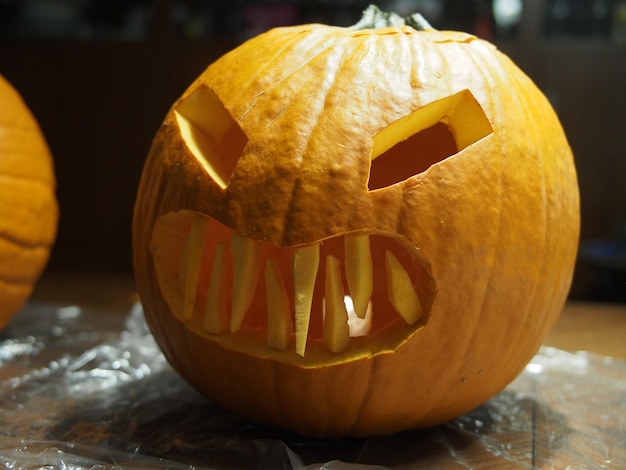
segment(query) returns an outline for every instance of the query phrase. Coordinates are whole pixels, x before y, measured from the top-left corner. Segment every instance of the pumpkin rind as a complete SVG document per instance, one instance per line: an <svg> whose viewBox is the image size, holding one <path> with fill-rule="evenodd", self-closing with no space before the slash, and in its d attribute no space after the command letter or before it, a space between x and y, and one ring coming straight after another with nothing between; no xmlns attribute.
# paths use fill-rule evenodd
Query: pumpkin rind
<svg viewBox="0 0 626 470"><path fill-rule="evenodd" d="M19 94L4 78L0 75L0 328L4 327L21 308L30 295L35 284L46 265L56 234L58 215L58 208L55 193L55 179L50 151L35 119Z"/></svg>
<svg viewBox="0 0 626 470"><path fill-rule="evenodd" d="M362 30L313 25L274 29L250 40L210 65L172 107L158 132L145 165L135 207L133 244L136 278L147 321L170 363L192 384L222 405L251 417L306 434L332 436L385 434L404 429L435 425L472 409L505 387L525 367L558 316L570 287L579 233L579 196L572 154L556 114L532 81L491 44L461 32L417 31L407 26ZM397 234L414 244L424 256L434 283L425 323L380 351L352 348L338 354L316 349L305 355L276 351L229 334L214 336L200 333L173 316L155 271L153 230L159 218L180 210L211 217L239 234L279 247L306 245L338 235L366 230ZM369 191L370 152L375 135L412 112L467 89L487 117L492 132L419 173L386 187ZM215 95L248 140L226 185L211 178L185 145L174 113L191 94L204 90Z"/></svg>

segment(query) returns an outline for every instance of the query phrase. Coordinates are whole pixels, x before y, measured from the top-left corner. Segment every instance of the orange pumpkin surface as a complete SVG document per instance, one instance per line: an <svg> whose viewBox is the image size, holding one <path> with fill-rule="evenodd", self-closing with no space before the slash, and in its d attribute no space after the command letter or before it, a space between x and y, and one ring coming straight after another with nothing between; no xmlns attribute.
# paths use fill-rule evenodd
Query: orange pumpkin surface
<svg viewBox="0 0 626 470"><path fill-rule="evenodd" d="M30 295L35 284L46 265L56 234L58 218L58 209L55 192L56 185L51 154L44 137L35 119L19 94L4 78L0 75L0 328L4 327L21 308Z"/></svg>
<svg viewBox="0 0 626 470"><path fill-rule="evenodd" d="M466 33L434 30L392 15L381 27L366 16L379 14L370 8L358 26L345 28L314 24L274 29L251 39L211 64L172 106L156 136L144 167L134 214L134 267L147 322L166 356L183 377L215 401L246 416L309 435L331 436L384 434L444 422L484 402L512 381L535 353L560 312L570 286L579 234L579 194L571 150L554 110L532 81L493 45Z"/></svg>

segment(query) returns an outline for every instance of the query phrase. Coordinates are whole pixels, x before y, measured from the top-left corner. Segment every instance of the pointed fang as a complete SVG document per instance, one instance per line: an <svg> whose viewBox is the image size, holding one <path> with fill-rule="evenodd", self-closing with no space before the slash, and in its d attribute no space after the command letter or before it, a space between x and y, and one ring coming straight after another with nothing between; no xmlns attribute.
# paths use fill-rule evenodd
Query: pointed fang
<svg viewBox="0 0 626 470"><path fill-rule="evenodd" d="M238 331L243 323L246 313L254 298L261 265L261 255L260 244L251 239L235 233L232 238L231 243L231 249L233 257L233 279L231 323L230 328L232 333Z"/></svg>
<svg viewBox="0 0 626 470"><path fill-rule="evenodd" d="M399 315L404 319L407 324L412 325L416 323L423 315L423 311L418 297L414 289L409 275L394 255L389 250L385 254L388 296L391 303Z"/></svg>
<svg viewBox="0 0 626 470"><path fill-rule="evenodd" d="M221 241L217 246L207 293L207 297L203 327L204 331L211 334L222 334L228 327L228 316L226 304L226 295L224 287L224 282L223 273L225 242Z"/></svg>
<svg viewBox="0 0 626 470"><path fill-rule="evenodd" d="M323 331L324 343L332 353L338 353L343 351L349 346L349 338L348 315L344 301L344 291L343 287L339 260L331 255L326 257L325 296L325 313Z"/></svg>
<svg viewBox="0 0 626 470"><path fill-rule="evenodd" d="M267 296L268 329L267 338L267 346L271 349L283 351L287 349L291 340L292 326L290 304L287 292L276 259L268 259L265 268L265 281Z"/></svg>
<svg viewBox="0 0 626 470"><path fill-rule="evenodd" d="M293 269L295 301L295 331L296 351L299 355L304 356L308 334L314 289L319 266L320 254L320 244L314 244L301 247L295 248L293 256Z"/></svg>
<svg viewBox="0 0 626 470"><path fill-rule="evenodd" d="M184 291L184 305L183 309L185 322L190 319L194 311L197 291L198 281L208 224L208 219L202 216L194 217L191 225L190 232L184 247L182 257L182 267L181 272L184 273L183 287Z"/></svg>
<svg viewBox="0 0 626 470"><path fill-rule="evenodd" d="M365 317L373 290L373 264L371 255L369 234L365 233L345 235L345 271L348 287L354 310L357 316L362 319Z"/></svg>

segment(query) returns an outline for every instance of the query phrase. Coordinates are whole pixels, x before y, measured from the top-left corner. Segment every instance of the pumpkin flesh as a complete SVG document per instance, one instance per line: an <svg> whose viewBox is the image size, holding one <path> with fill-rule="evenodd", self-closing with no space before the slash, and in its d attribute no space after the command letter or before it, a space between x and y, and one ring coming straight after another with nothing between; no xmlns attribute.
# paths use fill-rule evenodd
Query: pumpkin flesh
<svg viewBox="0 0 626 470"><path fill-rule="evenodd" d="M255 38L213 63L175 103L156 136L142 176L135 212L134 243L136 278L149 325L170 362L189 381L220 404L249 416L309 435L370 435L441 423L480 404L508 384L535 353L561 309L571 281L579 224L577 182L571 152L552 107L529 79L491 45L472 36L454 32L418 31L406 26L359 31L315 25L276 29ZM207 226L197 275L192 275L195 294L185 294L188 272L183 253L196 219ZM233 325L229 297L217 298L209 291L253 298ZM235 262L229 248L238 237L246 238L251 255ZM206 305L221 305L210 322L222 326L205 332ZM217 127L193 106L199 103L223 118ZM324 337L324 308L330 308L334 325ZM345 334L345 315L363 334ZM268 307L290 313L269 320ZM211 287L213 271L221 272L220 288ZM360 238L361 248L351 246L350 237ZM188 298L195 308L183 309Z"/></svg>

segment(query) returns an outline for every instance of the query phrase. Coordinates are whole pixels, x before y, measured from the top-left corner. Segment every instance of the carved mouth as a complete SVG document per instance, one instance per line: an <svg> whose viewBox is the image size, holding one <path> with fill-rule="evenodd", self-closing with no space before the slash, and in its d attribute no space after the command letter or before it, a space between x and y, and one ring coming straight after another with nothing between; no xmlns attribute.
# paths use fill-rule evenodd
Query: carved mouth
<svg viewBox="0 0 626 470"><path fill-rule="evenodd" d="M378 231L366 230L338 235L311 244L289 247L278 247L238 234L210 217L186 210L163 215L155 225L151 245L159 288L173 315L195 333L231 343L263 339L265 348L275 352L296 353L304 357L309 350L323 348L333 353L342 353L365 342L388 342L389 336L401 341L426 323L434 295L434 286L427 263L420 251L402 237Z"/></svg>

